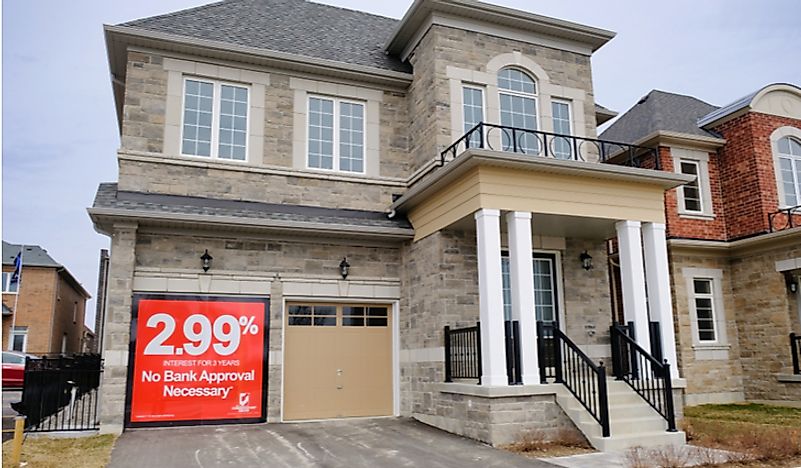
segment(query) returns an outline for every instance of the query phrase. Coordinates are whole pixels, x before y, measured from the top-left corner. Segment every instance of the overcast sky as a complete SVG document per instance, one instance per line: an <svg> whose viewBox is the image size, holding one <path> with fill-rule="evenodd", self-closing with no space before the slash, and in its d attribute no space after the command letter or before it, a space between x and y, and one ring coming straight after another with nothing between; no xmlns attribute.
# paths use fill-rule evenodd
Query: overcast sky
<svg viewBox="0 0 801 468"><path fill-rule="evenodd" d="M95 296L99 249L109 247L108 239L94 231L85 209L90 205L99 182L117 180L116 152L119 140L102 29L103 24L113 24L208 3L188 0L138 0L134 1L82 0L3 0L2 5L2 151L2 238L12 243L40 244ZM771 82L801 83L801 0L675 0L659 2L636 0L539 0L496 0L498 4L616 31L618 36L592 56L596 102L623 113L652 88L691 95L716 105L724 105ZM331 0L322 2L400 19L412 1ZM87 323L94 324L94 299L88 305Z"/></svg>

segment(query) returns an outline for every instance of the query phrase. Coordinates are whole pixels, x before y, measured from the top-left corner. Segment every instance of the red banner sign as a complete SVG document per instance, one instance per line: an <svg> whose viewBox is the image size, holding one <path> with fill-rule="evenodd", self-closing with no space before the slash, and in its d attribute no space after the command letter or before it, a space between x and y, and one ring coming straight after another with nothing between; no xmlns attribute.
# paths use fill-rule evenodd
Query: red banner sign
<svg viewBox="0 0 801 468"><path fill-rule="evenodd" d="M181 422L263 420L263 371L265 367L265 334L266 300L240 300L233 298L155 298L143 296L136 299L137 321L130 401L130 423Z"/></svg>

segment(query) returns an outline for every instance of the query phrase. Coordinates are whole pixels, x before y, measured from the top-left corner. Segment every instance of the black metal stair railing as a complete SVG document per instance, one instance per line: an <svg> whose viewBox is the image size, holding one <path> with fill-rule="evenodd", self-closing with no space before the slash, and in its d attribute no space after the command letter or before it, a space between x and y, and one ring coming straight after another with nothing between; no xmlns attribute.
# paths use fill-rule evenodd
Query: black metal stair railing
<svg viewBox="0 0 801 468"><path fill-rule="evenodd" d="M675 416L670 368L670 364L665 359L662 363L641 347L627 332L631 328L614 324L610 329L613 365L613 373L618 380L623 380L668 422L668 432L676 432Z"/></svg>
<svg viewBox="0 0 801 468"><path fill-rule="evenodd" d="M799 363L799 357L801 354L801 335L797 335L794 333L790 333L790 339L791 353L793 369L793 373L796 375L801 375L801 367Z"/></svg>
<svg viewBox="0 0 801 468"><path fill-rule="evenodd" d="M448 326L444 326L445 370L445 382L451 382L455 379L476 379L480 385L482 369L481 355L480 322L474 326L457 329L452 329Z"/></svg>
<svg viewBox="0 0 801 468"><path fill-rule="evenodd" d="M473 148L479 148L565 160L609 162L635 167L642 167L659 170L661 166L657 149L619 142L567 135L504 125L491 124L482 122L476 125L446 149L440 153L440 166L454 159L463 151Z"/></svg>
<svg viewBox="0 0 801 468"><path fill-rule="evenodd" d="M541 356L552 356L552 359L541 359L540 364L540 373L543 383L547 383L547 378L552 377L555 383L562 383L601 426L603 437L610 437L610 429L609 410L606 369L601 361L598 366L554 324L538 322L538 346Z"/></svg>

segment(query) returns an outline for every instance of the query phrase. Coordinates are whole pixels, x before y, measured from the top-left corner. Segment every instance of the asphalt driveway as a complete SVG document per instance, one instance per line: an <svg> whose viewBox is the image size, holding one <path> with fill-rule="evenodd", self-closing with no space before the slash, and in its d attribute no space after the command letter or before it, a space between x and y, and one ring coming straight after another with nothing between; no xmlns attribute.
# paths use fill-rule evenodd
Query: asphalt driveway
<svg viewBox="0 0 801 468"><path fill-rule="evenodd" d="M109 468L171 467L190 467L207 468L224 466L231 467L326 467L331 468L382 467L457 467L553 467L553 465L489 447L480 443L435 429L410 419L385 418L304 423L225 426L211 426L137 430L125 432L118 440L113 450Z"/></svg>

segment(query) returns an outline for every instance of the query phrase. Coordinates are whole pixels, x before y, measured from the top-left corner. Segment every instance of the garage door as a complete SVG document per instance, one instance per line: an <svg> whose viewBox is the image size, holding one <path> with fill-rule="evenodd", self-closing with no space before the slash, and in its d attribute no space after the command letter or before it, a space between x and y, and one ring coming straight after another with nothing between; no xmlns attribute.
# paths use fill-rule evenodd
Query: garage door
<svg viewBox="0 0 801 468"><path fill-rule="evenodd" d="M291 303L287 305L284 356L284 420L294 420L392 415L392 343L390 306L367 304L307 304Z"/></svg>

